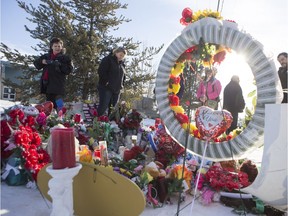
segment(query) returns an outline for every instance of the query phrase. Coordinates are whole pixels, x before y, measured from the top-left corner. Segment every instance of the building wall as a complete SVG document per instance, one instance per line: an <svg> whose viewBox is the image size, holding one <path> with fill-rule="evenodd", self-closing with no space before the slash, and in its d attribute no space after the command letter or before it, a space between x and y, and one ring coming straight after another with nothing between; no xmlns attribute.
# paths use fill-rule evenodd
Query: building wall
<svg viewBox="0 0 288 216"><path fill-rule="evenodd" d="M13 101L17 100L21 97L21 93L15 89L13 89L6 87L3 83L5 77L5 79L9 79L13 82L19 84L21 84L20 80L17 79L17 77L21 75L21 71L17 68L13 67L14 66L10 64L10 62L1 60L1 75L0 94L0 99L3 100L8 100Z"/></svg>

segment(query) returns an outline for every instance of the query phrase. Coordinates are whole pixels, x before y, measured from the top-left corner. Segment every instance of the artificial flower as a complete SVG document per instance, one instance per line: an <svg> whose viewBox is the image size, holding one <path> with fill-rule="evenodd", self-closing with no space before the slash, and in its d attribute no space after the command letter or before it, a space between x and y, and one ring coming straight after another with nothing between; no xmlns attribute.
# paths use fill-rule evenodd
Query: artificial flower
<svg viewBox="0 0 288 216"><path fill-rule="evenodd" d="M185 112L184 108L181 106L170 106L170 107L172 110L173 111L176 113L180 113L184 114Z"/></svg>
<svg viewBox="0 0 288 216"><path fill-rule="evenodd" d="M80 123L81 119L81 114L76 113L74 116L74 122L76 123Z"/></svg>
<svg viewBox="0 0 288 216"><path fill-rule="evenodd" d="M188 123L189 121L189 119L187 115L182 113L178 113L175 115L176 119L180 122L180 124Z"/></svg>
<svg viewBox="0 0 288 216"><path fill-rule="evenodd" d="M170 94L169 97L170 106L179 106L179 97L178 96L174 94Z"/></svg>

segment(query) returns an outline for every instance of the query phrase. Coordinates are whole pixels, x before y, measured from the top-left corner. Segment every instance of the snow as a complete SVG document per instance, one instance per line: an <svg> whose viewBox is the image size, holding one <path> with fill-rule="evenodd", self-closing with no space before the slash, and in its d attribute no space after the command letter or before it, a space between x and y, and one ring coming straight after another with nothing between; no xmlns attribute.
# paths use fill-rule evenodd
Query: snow
<svg viewBox="0 0 288 216"><path fill-rule="evenodd" d="M0 215L7 216L49 216L51 212L52 208L52 204L42 196L38 189L27 188L24 186L9 186L3 182L1 184L1 206ZM202 205L196 200L193 207L193 216L208 216L215 215L215 211L218 215L225 216L229 216L234 214L231 212L234 208L227 207L222 204L218 202L214 202L207 206ZM172 198L173 204L167 204L163 206L165 207L155 209L151 206L147 206L140 216L170 216L177 215L177 205L178 197L176 196ZM187 199L180 206L179 210L181 210L178 215L181 216L187 216L190 214L191 208L192 197L187 195ZM248 216L252 214L247 214Z"/></svg>

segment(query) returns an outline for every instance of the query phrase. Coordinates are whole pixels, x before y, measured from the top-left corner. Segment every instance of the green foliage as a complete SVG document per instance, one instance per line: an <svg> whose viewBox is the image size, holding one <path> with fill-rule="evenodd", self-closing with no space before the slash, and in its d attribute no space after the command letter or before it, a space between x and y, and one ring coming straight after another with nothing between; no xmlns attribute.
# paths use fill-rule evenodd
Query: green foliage
<svg viewBox="0 0 288 216"><path fill-rule="evenodd" d="M103 122L99 121L97 117L96 116L93 120L92 126L87 128L88 132L88 135L94 139L98 140L99 141L104 140L108 143L112 141L112 137L111 135L112 129L109 123L107 122ZM89 143L92 144L94 143Z"/></svg>
<svg viewBox="0 0 288 216"><path fill-rule="evenodd" d="M111 33L119 28L121 24L132 21L121 15L116 17L116 11L123 9L127 9L128 4L123 4L119 1L97 0L69 0L65 1L57 0L41 0L41 4L37 5L27 5L24 1L16 0L21 8L30 16L26 18L36 27L33 29L25 26L26 31L30 33L31 37L39 41L33 49L41 54L47 52L49 47L49 42L52 37L59 37L63 39L67 54L71 56L75 69L73 73L68 76L66 84L66 96L65 101L69 102L97 98L98 67L102 58L118 46L122 46L126 48L128 53L126 63L127 79L125 85L125 91L123 96L126 101L132 101L144 94L148 84L155 79L155 72L152 68L151 62L153 58L163 47L147 47L139 50L140 42L133 42L132 38L114 37ZM16 86L21 92L25 90L25 97L21 98L23 103L33 97L39 99L39 77L41 72L34 69L32 63L37 56L31 56L23 55L16 50L12 51L5 44L1 43L0 49L8 61L22 65L23 74L17 78L21 80L21 85ZM7 86L13 86L14 84L6 80Z"/></svg>
<svg viewBox="0 0 288 216"><path fill-rule="evenodd" d="M244 123L244 127L245 129L251 120L255 111L257 103L257 93L256 89L254 90L248 94L248 98L252 98L252 106L251 108L245 107L245 116Z"/></svg>

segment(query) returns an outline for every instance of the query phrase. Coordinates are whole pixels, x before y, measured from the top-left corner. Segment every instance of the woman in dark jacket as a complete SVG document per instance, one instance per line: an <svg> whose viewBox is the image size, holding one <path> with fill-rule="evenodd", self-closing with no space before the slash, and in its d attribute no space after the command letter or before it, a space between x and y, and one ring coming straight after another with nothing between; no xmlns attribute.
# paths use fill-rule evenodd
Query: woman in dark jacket
<svg viewBox="0 0 288 216"><path fill-rule="evenodd" d="M61 109L63 105L63 97L65 93L65 85L66 75L69 75L73 71L73 67L72 62L69 56L65 55L65 49L63 46L63 41L58 38L53 38L50 42L50 48L49 52L43 55L39 58L34 61L34 65L38 70L43 69L41 78L40 83L40 91L42 94L46 94L46 101L50 101L54 103L53 104L55 109Z"/></svg>
<svg viewBox="0 0 288 216"><path fill-rule="evenodd" d="M97 110L98 116L102 116L108 108L108 116L111 111L111 107L115 107L119 99L120 91L123 87L124 82L125 78L125 66L123 60L126 54L126 50L121 47L115 49L112 53L107 56L103 58L99 66L98 72L99 76L98 88L99 96L99 105Z"/></svg>

